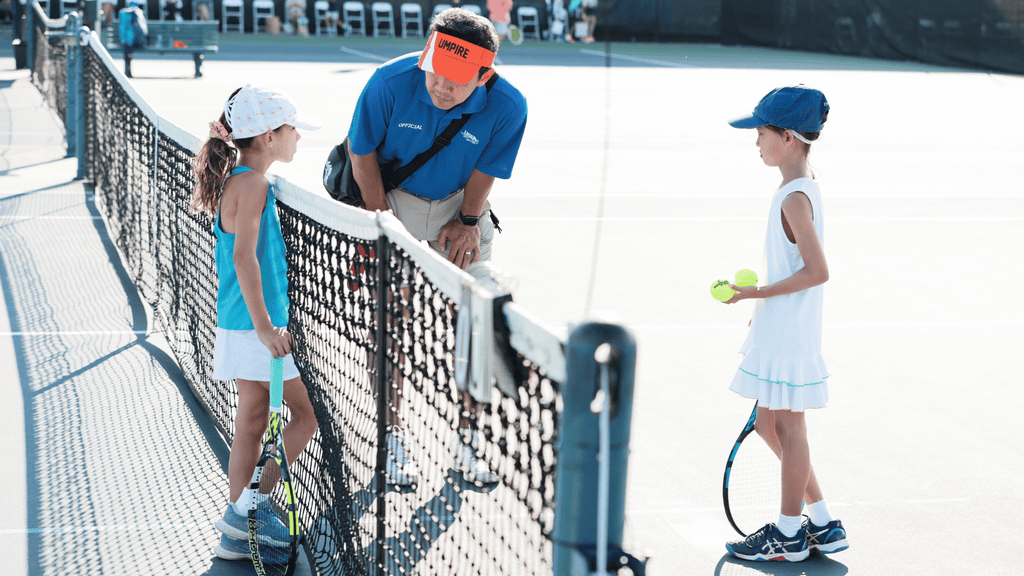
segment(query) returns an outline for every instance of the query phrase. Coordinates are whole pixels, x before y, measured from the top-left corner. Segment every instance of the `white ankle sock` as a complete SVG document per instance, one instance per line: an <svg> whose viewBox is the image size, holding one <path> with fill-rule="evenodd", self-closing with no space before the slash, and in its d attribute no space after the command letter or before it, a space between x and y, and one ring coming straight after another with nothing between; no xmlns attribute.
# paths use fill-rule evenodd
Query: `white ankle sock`
<svg viewBox="0 0 1024 576"><path fill-rule="evenodd" d="M256 503L260 503L265 500L270 496L266 494L254 493L250 488L245 488L236 502L232 503L237 513L242 516L247 516L250 507L252 503L251 499L255 498Z"/></svg>
<svg viewBox="0 0 1024 576"><path fill-rule="evenodd" d="M824 526L829 522L833 521L834 517L831 515L826 503L823 499L812 504L807 504L804 509L804 513L808 515L812 523L817 526Z"/></svg>
<svg viewBox="0 0 1024 576"><path fill-rule="evenodd" d="M247 515L250 498L250 489L246 488L239 497L233 504L236 513L244 517Z"/></svg>
<svg viewBox="0 0 1024 576"><path fill-rule="evenodd" d="M780 513L778 522L776 524L779 531L788 538L792 538L797 534L801 527L801 516L787 516Z"/></svg>

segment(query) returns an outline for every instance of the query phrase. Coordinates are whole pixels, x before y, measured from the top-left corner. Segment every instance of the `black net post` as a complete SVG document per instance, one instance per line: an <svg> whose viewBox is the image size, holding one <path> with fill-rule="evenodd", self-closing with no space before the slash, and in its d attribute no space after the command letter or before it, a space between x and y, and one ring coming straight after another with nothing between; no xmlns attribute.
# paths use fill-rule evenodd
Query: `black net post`
<svg viewBox="0 0 1024 576"><path fill-rule="evenodd" d="M555 576L575 576L616 573L618 567L630 565L634 574L643 573L643 564L622 551L625 499L636 351L636 341L630 332L621 325L597 322L585 322L573 330L567 341L566 354L567 381L563 394L563 422L556 479L556 496L558 500L552 537L555 544L553 558Z"/></svg>
<svg viewBox="0 0 1024 576"><path fill-rule="evenodd" d="M387 490L386 468L387 458L387 439L389 415L389 388L387 374L387 361L388 316L386 302L389 280L389 243L387 237L381 233L378 239L376 249L378 259L376 301L377 302L375 335L376 341L376 370L375 379L377 418L377 453L375 477L376 481L376 530L375 555L376 561L375 572L376 576L385 576L385 548L386 518L388 513L385 495Z"/></svg>

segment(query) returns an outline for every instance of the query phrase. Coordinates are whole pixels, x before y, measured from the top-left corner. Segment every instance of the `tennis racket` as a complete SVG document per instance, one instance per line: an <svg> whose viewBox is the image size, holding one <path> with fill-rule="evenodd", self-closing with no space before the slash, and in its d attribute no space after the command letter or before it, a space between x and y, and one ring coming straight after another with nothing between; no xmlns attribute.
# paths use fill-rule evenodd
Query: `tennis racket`
<svg viewBox="0 0 1024 576"><path fill-rule="evenodd" d="M723 485L723 498L726 516L733 527L739 534L745 537L772 521L773 515L777 515L781 499L781 466L778 458L757 434L753 434L757 415L757 402L730 454L725 469Z"/></svg>
<svg viewBox="0 0 1024 576"><path fill-rule="evenodd" d="M298 556L299 529L296 498L288 465L283 438L282 404L283 388L283 359L274 359L271 366L269 423L262 450L249 487L252 497L249 504L248 519L248 536L251 556L257 576L292 576Z"/></svg>
<svg viewBox="0 0 1024 576"><path fill-rule="evenodd" d="M524 39L522 31L515 25L509 24L507 28L506 37L515 45L521 45Z"/></svg>

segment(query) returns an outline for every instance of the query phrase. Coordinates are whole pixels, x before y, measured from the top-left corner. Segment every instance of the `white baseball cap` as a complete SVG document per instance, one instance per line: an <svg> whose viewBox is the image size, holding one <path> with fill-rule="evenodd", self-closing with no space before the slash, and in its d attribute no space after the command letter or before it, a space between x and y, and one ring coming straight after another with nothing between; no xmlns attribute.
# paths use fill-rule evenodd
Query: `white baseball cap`
<svg viewBox="0 0 1024 576"><path fill-rule="evenodd" d="M276 129L286 124L306 130L316 130L322 126L322 121L316 117L299 113L289 97L275 88L264 86L254 86L247 84L225 103L224 114L231 128L233 138L250 138Z"/></svg>

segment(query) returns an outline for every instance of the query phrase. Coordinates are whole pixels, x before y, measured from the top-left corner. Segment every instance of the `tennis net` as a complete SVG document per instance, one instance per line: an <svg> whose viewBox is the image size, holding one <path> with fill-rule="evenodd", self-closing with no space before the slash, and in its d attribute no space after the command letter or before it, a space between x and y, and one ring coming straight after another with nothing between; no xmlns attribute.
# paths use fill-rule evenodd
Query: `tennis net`
<svg viewBox="0 0 1024 576"><path fill-rule="evenodd" d="M315 574L551 574L559 388L565 377L563 342L505 297L496 297L410 236L394 217L352 209L276 178L278 208L287 247L291 329L295 357L321 427L294 467L305 553ZM227 440L232 439L237 396L234 384L211 379L217 291L212 220L188 211L194 180L191 163L202 141L158 115L132 87L93 33L83 49L84 149L85 176L92 182L98 207L138 289L149 305L190 386ZM460 417L479 437L478 455L499 478L495 483L466 482L451 466L450 454L460 445ZM384 483L390 424L400 424L417 485L399 490ZM480 370L481 342L495 354L501 387L484 386L475 407L458 397L459 369ZM485 318L493 310L495 339L475 341L470 352L456 348L458 319L471 310ZM33 80L53 103L66 96L67 78L51 72L33 74ZM41 71L59 61L61 47L38 38L33 67Z"/></svg>

